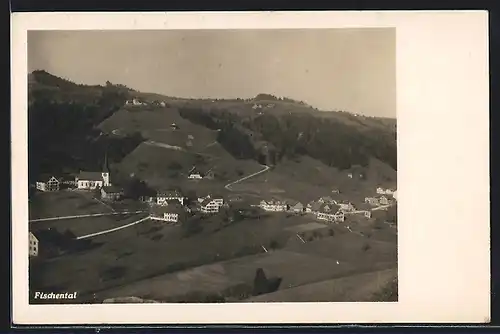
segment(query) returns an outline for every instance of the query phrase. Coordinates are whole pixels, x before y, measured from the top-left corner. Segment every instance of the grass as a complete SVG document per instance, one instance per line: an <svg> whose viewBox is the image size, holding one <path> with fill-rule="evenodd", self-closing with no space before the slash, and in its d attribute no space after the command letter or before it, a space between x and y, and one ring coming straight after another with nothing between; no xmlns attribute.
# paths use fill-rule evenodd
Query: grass
<svg viewBox="0 0 500 334"><path fill-rule="evenodd" d="M282 230L286 225L304 223L297 217L283 218L269 217L264 219L245 220L215 232L198 234L187 238L182 237L182 227L148 222L91 239L102 246L82 253L61 257L44 263L36 272L41 291L51 288L58 290L78 291L82 297L93 290L103 290L163 274L218 261L263 252L261 245L268 246L273 241L287 240L289 232ZM108 270L115 267L127 269L116 269L121 275L109 278Z"/></svg>
<svg viewBox="0 0 500 334"><path fill-rule="evenodd" d="M281 290L273 293L258 296L245 300L245 302L361 302L378 301L377 296L387 283L392 281L397 272L396 268L376 271L370 272L308 284L293 288ZM397 293L393 298L397 301Z"/></svg>
<svg viewBox="0 0 500 334"><path fill-rule="evenodd" d="M36 234L37 231L48 229L54 229L62 233L68 230L78 237L110 229L128 224L140 219L140 218L144 217L144 214L137 214L133 215L119 215L96 217L80 218L76 219L60 220L36 222L30 223L30 230Z"/></svg>
<svg viewBox="0 0 500 334"><path fill-rule="evenodd" d="M38 193L29 204L29 215L30 219L45 218L65 216L80 215L113 212L110 208L97 201L92 198L92 193L88 193L77 191L60 191L56 192Z"/></svg>

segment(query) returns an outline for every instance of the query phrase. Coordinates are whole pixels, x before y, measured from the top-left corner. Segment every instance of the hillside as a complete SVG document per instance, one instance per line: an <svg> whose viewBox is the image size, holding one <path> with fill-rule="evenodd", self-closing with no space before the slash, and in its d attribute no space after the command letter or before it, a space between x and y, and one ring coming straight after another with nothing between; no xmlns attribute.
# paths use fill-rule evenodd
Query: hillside
<svg viewBox="0 0 500 334"><path fill-rule="evenodd" d="M100 170L105 154L117 178L126 178L133 174L156 186L179 183L192 167L215 172L215 179L207 190L261 169L260 165L273 165L274 181L284 177L302 184L313 192L312 186L348 184L347 173L362 175L362 180L351 181L350 187L357 187L357 183L367 181L370 185L381 184L393 185L396 181L396 120L355 115L345 112L322 112L302 102L287 98L278 98L268 94L260 94L252 99L213 100L176 98L135 91L127 87L108 82L103 86L87 86L56 77L44 71L35 71L29 75L29 112L30 178L36 177L41 173L75 172L80 169ZM125 100L137 98L147 102L162 100L167 106L125 106ZM170 126L174 123L178 125L174 131ZM322 176L313 177L319 170Z"/></svg>

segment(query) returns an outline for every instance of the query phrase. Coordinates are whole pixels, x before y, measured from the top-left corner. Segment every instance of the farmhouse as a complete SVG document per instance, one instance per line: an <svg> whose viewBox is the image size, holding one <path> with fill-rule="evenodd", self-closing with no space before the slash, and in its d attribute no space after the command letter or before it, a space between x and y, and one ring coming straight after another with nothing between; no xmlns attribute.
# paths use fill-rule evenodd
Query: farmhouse
<svg viewBox="0 0 500 334"><path fill-rule="evenodd" d="M383 195L379 197L378 200L381 206L382 205L389 205L389 199L385 196Z"/></svg>
<svg viewBox="0 0 500 334"><path fill-rule="evenodd" d="M170 201L167 206L161 206L155 205L151 207L150 212L150 219L154 220L174 223L178 223L182 219L184 211L182 207L178 201Z"/></svg>
<svg viewBox="0 0 500 334"><path fill-rule="evenodd" d="M208 197L207 196L200 204L200 211L203 213L218 213L222 205L220 199L216 199Z"/></svg>
<svg viewBox="0 0 500 334"><path fill-rule="evenodd" d="M50 192L59 190L60 181L56 178L56 177L53 176L49 177L42 177L41 181L37 181L36 184L36 189L42 191L46 191Z"/></svg>
<svg viewBox="0 0 500 334"><path fill-rule="evenodd" d="M371 205L379 205L379 201L378 198L374 197L366 197L365 199L365 203L367 203Z"/></svg>
<svg viewBox="0 0 500 334"><path fill-rule="evenodd" d="M194 171L189 174L188 179L194 179L198 180L203 178L201 174L202 173L196 172L198 171Z"/></svg>
<svg viewBox="0 0 500 334"><path fill-rule="evenodd" d="M323 196L325 197L321 197L318 201L318 202L323 204L324 203L333 204L337 204L336 199L335 201L332 197L328 196Z"/></svg>
<svg viewBox="0 0 500 334"><path fill-rule="evenodd" d="M101 198L107 200L117 200L121 198L124 194L123 190L121 188L114 186L105 186L101 188Z"/></svg>
<svg viewBox="0 0 500 334"><path fill-rule="evenodd" d="M159 205L168 205L168 201L172 200L176 200L182 205L184 205L184 197L178 191L174 190L169 190L167 191L162 191L157 193L156 200L156 204Z"/></svg>
<svg viewBox="0 0 500 334"><path fill-rule="evenodd" d="M262 209L266 211L279 212L287 211L287 205L285 202L276 200L270 200L268 201L262 200L259 205Z"/></svg>
<svg viewBox="0 0 500 334"><path fill-rule="evenodd" d="M76 176L75 181L78 189L88 190L92 190L106 186L110 186L109 176L109 172L96 172L80 171L80 173Z"/></svg>
<svg viewBox="0 0 500 334"><path fill-rule="evenodd" d="M305 207L304 206L301 202L295 201L289 204L289 210L296 213L301 213L305 211Z"/></svg>
<svg viewBox="0 0 500 334"><path fill-rule="evenodd" d="M309 213L314 213L318 212L322 205L322 203L313 201L309 203L308 203L306 207L306 212Z"/></svg>
<svg viewBox="0 0 500 334"><path fill-rule="evenodd" d="M395 190L390 189L386 189L379 187L376 189L376 193L382 195L393 195L394 191Z"/></svg>
<svg viewBox="0 0 500 334"><path fill-rule="evenodd" d="M31 232L29 232L29 256L38 256L39 244L39 242L35 235Z"/></svg>
<svg viewBox="0 0 500 334"><path fill-rule="evenodd" d="M331 222L333 221L337 222L346 220L345 219L344 211L340 210L340 206L333 204L323 204L320 209L316 214L317 219Z"/></svg>
<svg viewBox="0 0 500 334"><path fill-rule="evenodd" d="M354 211L356 210L353 204L348 201L341 201L336 203L340 206L340 210L342 210L344 212L349 212Z"/></svg>

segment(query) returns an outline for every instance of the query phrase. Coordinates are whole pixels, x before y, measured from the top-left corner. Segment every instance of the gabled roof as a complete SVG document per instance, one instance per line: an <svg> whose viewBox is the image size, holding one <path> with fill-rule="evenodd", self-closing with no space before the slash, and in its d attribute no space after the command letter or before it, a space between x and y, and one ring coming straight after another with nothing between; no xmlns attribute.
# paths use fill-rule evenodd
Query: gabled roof
<svg viewBox="0 0 500 334"><path fill-rule="evenodd" d="M335 204L331 204L325 203L320 206L319 211L325 213L331 213L333 214L336 213L339 209L341 207Z"/></svg>
<svg viewBox="0 0 500 334"><path fill-rule="evenodd" d="M78 180L82 180L97 181L101 181L103 180L101 172L94 172L84 171L80 171L80 172L77 176Z"/></svg>
<svg viewBox="0 0 500 334"><path fill-rule="evenodd" d="M205 206L212 202L215 199L211 198L206 198L201 202L201 206Z"/></svg>
<svg viewBox="0 0 500 334"><path fill-rule="evenodd" d="M322 204L323 203L316 202L312 202L310 203L311 207L312 212L313 211L317 211L321 208Z"/></svg>
<svg viewBox="0 0 500 334"><path fill-rule="evenodd" d="M164 191L158 191L157 193L157 197L183 197L181 193L176 190L166 190Z"/></svg>

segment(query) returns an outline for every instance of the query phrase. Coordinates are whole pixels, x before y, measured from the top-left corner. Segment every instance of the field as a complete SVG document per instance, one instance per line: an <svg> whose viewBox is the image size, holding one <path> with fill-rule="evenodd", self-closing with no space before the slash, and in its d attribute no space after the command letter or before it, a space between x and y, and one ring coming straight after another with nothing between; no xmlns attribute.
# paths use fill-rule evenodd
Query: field
<svg viewBox="0 0 500 334"><path fill-rule="evenodd" d="M259 219L245 220L218 230L211 229L205 232L185 237L181 226L172 226L150 221L108 234L90 239L101 246L85 252L64 256L45 262L37 272L39 276L40 289L75 290L81 291L82 299L86 293L103 290L163 274L218 261L264 252L262 246L269 248L272 243L283 244L288 240L290 232L284 230L285 226L304 223L304 217L269 216Z"/></svg>
<svg viewBox="0 0 500 334"><path fill-rule="evenodd" d="M99 232L126 225L142 218L145 214L127 214L125 215L114 215L106 216L71 219L35 222L30 223L30 231L36 234L36 232L41 230L52 229L62 233L69 231L73 233L77 237Z"/></svg>
<svg viewBox="0 0 500 334"><path fill-rule="evenodd" d="M256 296L245 300L245 302L308 302L312 301L317 302L365 302L376 301L375 295L388 284L397 276L397 269L387 269L385 270L376 271L360 274L303 285L298 287L282 290L272 293Z"/></svg>
<svg viewBox="0 0 500 334"><path fill-rule="evenodd" d="M334 291L339 299L339 293L350 294L352 298L359 298L350 291L356 288L360 288L361 281L366 282L372 279L374 274L361 275L362 273L378 271L396 267L395 256L395 245L381 242L371 242L371 250L363 250L364 239L352 233L339 233L332 237L327 237L304 244L296 243L297 247L286 247L282 249L215 263L163 275L129 284L102 292L99 297L103 299L132 296L166 302L186 300L193 296L208 296L226 293L232 289L238 294L238 287L245 286L251 286L257 269L262 268L268 278L279 277L281 281L278 289L283 290L286 297L288 291L300 286L308 287L310 283L316 290L324 284L331 284L331 280L346 276L353 277L352 283L349 279L341 281L346 290L339 288ZM333 253L324 252L326 246L332 246ZM261 298L275 300L272 293L268 298L265 294ZM315 301L316 294L312 294L307 301ZM240 296L229 295L226 300L236 299ZM373 291L377 290L381 286L371 284ZM329 283L320 283L317 288L312 283L327 281ZM385 278L388 271L383 271L380 277ZM322 298L334 298L330 293ZM302 296L300 301L306 301L307 296ZM338 253L338 248L347 250ZM362 284L364 290L370 288ZM345 281L351 282L349 286ZM382 256L372 256L378 254Z"/></svg>
<svg viewBox="0 0 500 334"><path fill-rule="evenodd" d="M79 215L102 213L108 213L113 211L111 207L106 206L92 198L92 193L86 193L78 191L61 191L57 192L38 193L30 202L29 209L29 218L32 219Z"/></svg>

